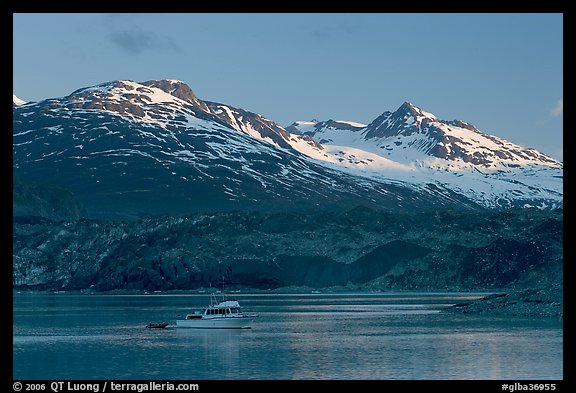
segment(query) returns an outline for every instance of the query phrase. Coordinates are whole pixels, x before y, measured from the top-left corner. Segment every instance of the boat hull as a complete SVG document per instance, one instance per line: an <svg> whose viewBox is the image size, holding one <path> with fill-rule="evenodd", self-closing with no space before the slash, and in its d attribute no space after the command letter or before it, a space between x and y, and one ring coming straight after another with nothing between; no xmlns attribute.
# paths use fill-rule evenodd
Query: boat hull
<svg viewBox="0 0 576 393"><path fill-rule="evenodd" d="M176 326L180 328L212 329L250 329L254 317L245 316L243 317L232 317L210 318L182 319L176 320Z"/></svg>

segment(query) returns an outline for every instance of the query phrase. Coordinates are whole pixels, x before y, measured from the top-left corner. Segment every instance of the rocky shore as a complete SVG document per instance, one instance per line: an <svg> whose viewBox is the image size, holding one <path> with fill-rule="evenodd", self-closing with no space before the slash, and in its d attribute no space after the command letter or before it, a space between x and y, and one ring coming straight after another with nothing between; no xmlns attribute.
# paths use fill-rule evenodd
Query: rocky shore
<svg viewBox="0 0 576 393"><path fill-rule="evenodd" d="M446 311L466 314L476 314L529 317L550 317L563 318L563 289L562 285L552 285L554 286L536 289L518 289L495 293L468 303L457 304Z"/></svg>

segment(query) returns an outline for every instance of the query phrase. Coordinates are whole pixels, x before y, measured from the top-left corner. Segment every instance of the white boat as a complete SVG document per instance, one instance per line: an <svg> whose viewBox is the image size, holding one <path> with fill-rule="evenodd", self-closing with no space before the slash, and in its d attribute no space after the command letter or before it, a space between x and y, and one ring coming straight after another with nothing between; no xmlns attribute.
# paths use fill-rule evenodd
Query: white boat
<svg viewBox="0 0 576 393"><path fill-rule="evenodd" d="M184 319L176 319L176 327L189 328L220 329L244 329L251 328L252 321L258 316L255 314L244 314L241 309L239 302L234 299L222 300L218 301L212 293L211 301L209 306L200 310L196 310L186 315Z"/></svg>

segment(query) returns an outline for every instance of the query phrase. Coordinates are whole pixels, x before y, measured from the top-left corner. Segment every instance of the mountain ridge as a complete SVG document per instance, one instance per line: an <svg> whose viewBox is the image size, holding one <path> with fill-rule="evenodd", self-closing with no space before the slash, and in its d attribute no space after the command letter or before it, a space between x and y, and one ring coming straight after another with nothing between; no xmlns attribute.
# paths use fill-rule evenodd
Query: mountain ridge
<svg viewBox="0 0 576 393"><path fill-rule="evenodd" d="M520 205L553 208L562 207L562 164L532 149L525 149L495 137L490 137L463 121L443 121L406 101L394 112L386 111L368 125L347 121L308 122L320 126L303 133L295 133L256 113L224 104L200 100L188 85L178 80L152 80L140 83L127 80L119 80L79 89L67 96L14 107L14 168L24 176L52 178L81 197L91 178L92 202L97 198L138 196L134 200L146 199L146 193L153 192L147 207L164 192L175 191L182 206L198 202L189 195L206 193L205 208L212 197L230 206L243 201L255 206L264 194L273 209L275 197L295 206L307 200L323 204L335 198L346 205L362 203L414 208L426 204L467 206L471 208L500 208ZM49 163L56 168L57 175L48 173L45 167ZM470 143L470 133L479 140ZM178 181L167 181L171 177L178 177ZM480 145L489 142L487 149ZM65 180L70 175L76 180Z"/></svg>

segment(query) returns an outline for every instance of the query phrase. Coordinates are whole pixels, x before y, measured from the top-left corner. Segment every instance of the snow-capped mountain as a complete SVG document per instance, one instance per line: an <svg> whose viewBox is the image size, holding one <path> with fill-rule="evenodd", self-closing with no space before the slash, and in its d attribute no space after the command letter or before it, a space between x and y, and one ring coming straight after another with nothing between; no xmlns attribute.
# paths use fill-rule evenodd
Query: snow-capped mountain
<svg viewBox="0 0 576 393"><path fill-rule="evenodd" d="M500 207L522 205L555 208L563 204L563 164L533 148L525 148L502 139L482 132L472 125L460 120L444 121L406 101L395 112L387 111L366 126L351 122L295 122L288 128L300 134L309 135L322 144L323 150L307 149L306 154L324 162L344 168L349 172L379 180L389 179L414 184L433 183L447 187L470 198L487 207Z"/></svg>
<svg viewBox="0 0 576 393"><path fill-rule="evenodd" d="M525 149L479 131L467 123L442 121L406 102L396 112L386 112L368 125L348 121L298 122L286 129L261 115L224 104L204 101L196 97L191 88L179 80L156 80L139 83L123 80L80 89L67 96L13 107L13 148L14 172L21 178L55 184L74 192L91 215L146 215L208 210L248 208L311 208L315 206L353 206L359 204L410 210L446 206L472 209L531 205L557 207L562 205L562 165L533 149Z"/></svg>
<svg viewBox="0 0 576 393"><path fill-rule="evenodd" d="M67 96L14 107L13 122L13 155L14 171L20 178L54 184L72 191L92 216L136 216L208 210L248 208L282 209L287 208L311 208L318 205L347 206L362 204L412 209L416 207L455 206L477 208L475 203L448 190L433 186L407 187L394 182L375 182L367 178L350 175L334 168L329 168L294 149L322 150L322 146L307 137L290 134L273 122L259 115L229 106L200 100L185 83L173 80L140 82L116 81L80 89Z"/></svg>
<svg viewBox="0 0 576 393"><path fill-rule="evenodd" d="M535 164L562 168L560 163L534 149L524 148L497 137L485 134L470 124L459 120L447 121L437 119L434 115L424 111L410 103L406 102L396 112L385 112L363 130L364 139L373 141L380 148L391 152L408 149L417 151L429 156L452 162L459 162L485 168L497 168L521 164ZM408 160L412 160L405 154L395 154L398 158L403 157Z"/></svg>

